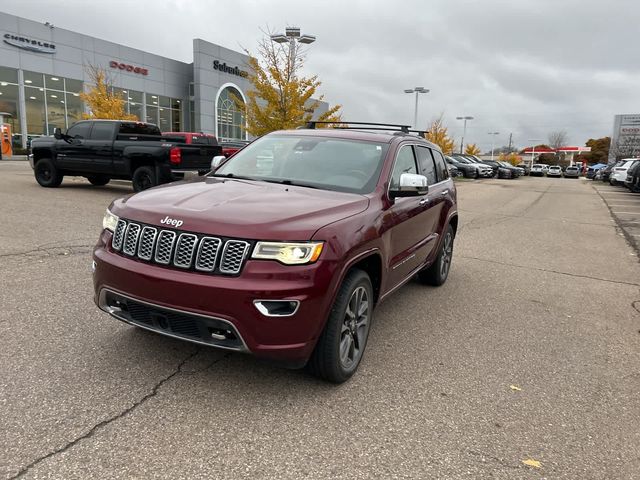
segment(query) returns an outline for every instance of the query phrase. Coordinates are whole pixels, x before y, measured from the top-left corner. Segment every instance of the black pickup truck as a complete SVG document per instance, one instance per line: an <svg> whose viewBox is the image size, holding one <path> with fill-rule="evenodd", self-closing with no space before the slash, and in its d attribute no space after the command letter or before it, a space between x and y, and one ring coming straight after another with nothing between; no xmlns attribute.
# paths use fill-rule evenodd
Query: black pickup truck
<svg viewBox="0 0 640 480"><path fill-rule="evenodd" d="M181 137L162 136L157 125L132 121L104 120L87 120L74 123L65 134L57 128L53 137L44 137L33 140L31 160L37 182L44 187L58 187L65 175L84 176L94 185L105 185L112 179L121 179L132 180L134 191L140 191L164 183L183 178L185 173L196 171L201 174L209 171L212 158L222 154L222 148L218 145L187 145Z"/></svg>

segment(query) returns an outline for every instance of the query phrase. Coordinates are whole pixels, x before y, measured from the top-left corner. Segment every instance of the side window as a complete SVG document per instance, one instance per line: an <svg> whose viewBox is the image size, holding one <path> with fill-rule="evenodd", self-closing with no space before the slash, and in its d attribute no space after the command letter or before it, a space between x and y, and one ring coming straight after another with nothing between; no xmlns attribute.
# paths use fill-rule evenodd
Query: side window
<svg viewBox="0 0 640 480"><path fill-rule="evenodd" d="M391 176L390 185L390 189L398 188L400 184L400 177L402 173L408 173L417 174L418 172L412 146L406 145L402 146L397 156L393 171Z"/></svg>
<svg viewBox="0 0 640 480"><path fill-rule="evenodd" d="M426 147L418 146L416 147L420 169L420 173L426 177L428 185L436 184L437 182L436 168L431 154L431 150Z"/></svg>
<svg viewBox="0 0 640 480"><path fill-rule="evenodd" d="M91 140L112 140L114 135L114 130L115 124L110 122L95 122L91 131L91 135L90 136Z"/></svg>
<svg viewBox="0 0 640 480"><path fill-rule="evenodd" d="M432 149L432 153L434 157L436 168L438 179L438 181L442 181L447 179L450 175L444 159L442 154L438 151Z"/></svg>
<svg viewBox="0 0 640 480"><path fill-rule="evenodd" d="M80 122L71 126L67 131L67 135L74 137L78 136L81 138L88 138L91 126L91 122Z"/></svg>

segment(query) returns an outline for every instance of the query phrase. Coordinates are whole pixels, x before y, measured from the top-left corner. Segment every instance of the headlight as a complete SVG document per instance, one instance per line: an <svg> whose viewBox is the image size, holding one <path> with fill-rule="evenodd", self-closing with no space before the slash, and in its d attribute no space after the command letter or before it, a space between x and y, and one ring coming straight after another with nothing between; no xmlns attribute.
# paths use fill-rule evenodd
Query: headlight
<svg viewBox="0 0 640 480"><path fill-rule="evenodd" d="M317 242L283 243L281 242L257 242L252 254L252 258L256 259L275 260L288 265L295 265L311 263L315 262L321 254L323 247L323 242Z"/></svg>
<svg viewBox="0 0 640 480"><path fill-rule="evenodd" d="M103 218L103 229L106 229L111 231L114 232L117 224L120 218L113 214L107 209Z"/></svg>

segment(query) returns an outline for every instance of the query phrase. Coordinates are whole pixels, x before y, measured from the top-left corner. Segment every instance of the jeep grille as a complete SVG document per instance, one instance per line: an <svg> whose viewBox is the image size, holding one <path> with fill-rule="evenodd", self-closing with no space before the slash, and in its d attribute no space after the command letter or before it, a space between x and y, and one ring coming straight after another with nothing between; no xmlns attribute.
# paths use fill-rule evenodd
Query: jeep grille
<svg viewBox="0 0 640 480"><path fill-rule="evenodd" d="M112 248L116 251L121 252L128 256L135 257L143 261L186 269L193 269L201 272L218 273L228 275L236 275L240 273L243 265L251 246L250 242L242 240L220 238L170 230L158 230L157 228L120 219L116 227L112 240Z"/></svg>

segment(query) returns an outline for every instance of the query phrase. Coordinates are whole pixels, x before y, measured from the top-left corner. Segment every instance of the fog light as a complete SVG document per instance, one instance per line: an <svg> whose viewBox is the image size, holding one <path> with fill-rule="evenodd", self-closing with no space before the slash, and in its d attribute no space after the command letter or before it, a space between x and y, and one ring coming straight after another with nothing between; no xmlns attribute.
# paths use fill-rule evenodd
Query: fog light
<svg viewBox="0 0 640 480"><path fill-rule="evenodd" d="M262 315L272 317L282 317L294 315L298 310L300 302L297 300L255 300L254 305Z"/></svg>

